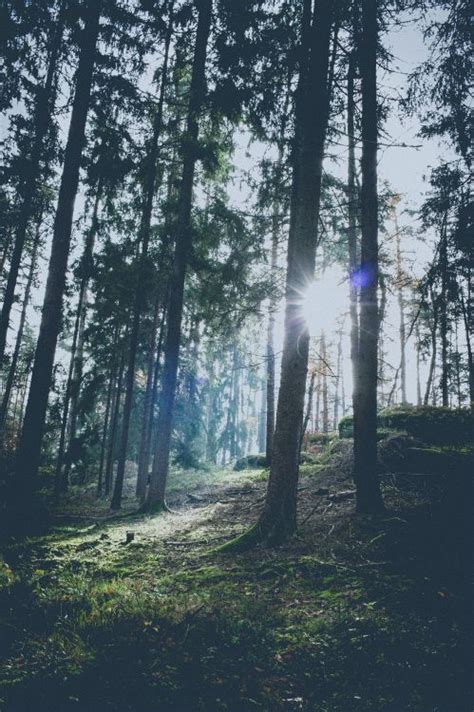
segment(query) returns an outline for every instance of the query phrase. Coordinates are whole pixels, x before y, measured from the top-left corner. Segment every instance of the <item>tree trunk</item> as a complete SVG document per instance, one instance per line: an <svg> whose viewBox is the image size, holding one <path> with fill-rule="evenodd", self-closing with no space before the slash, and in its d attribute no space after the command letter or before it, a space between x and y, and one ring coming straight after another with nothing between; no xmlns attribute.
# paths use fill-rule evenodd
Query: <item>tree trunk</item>
<svg viewBox="0 0 474 712"><path fill-rule="evenodd" d="M64 3L61 3L56 24L52 33L49 51L48 68L43 88L37 87L34 110L34 134L29 158L21 191L21 206L19 212L19 218L10 262L7 282L3 299L3 304L0 316L0 369L3 363L11 312L14 300L16 286L29 224L33 215L38 189L37 183L40 176L41 162L45 140L50 124L56 93L56 77L58 61L60 53L63 33L63 17Z"/></svg>
<svg viewBox="0 0 474 712"><path fill-rule="evenodd" d="M85 25L76 79L76 85L57 207L53 231L52 246L42 315L33 368L29 394L17 457L16 468L20 488L32 494L40 460L42 438L57 341L61 325L62 307L70 245L74 205L78 187L80 166L85 134L86 121L89 105L99 28L100 0L89 0L85 8Z"/></svg>
<svg viewBox="0 0 474 712"><path fill-rule="evenodd" d="M112 487L114 454L115 453L116 437L119 421L121 396L122 394L122 386L125 363L125 346L122 346L121 359L118 371L115 391L112 408L112 415L107 452L104 482L104 495L108 496Z"/></svg>
<svg viewBox="0 0 474 712"><path fill-rule="evenodd" d="M357 386L354 415L356 423L354 449L354 475L356 486L356 509L362 513L376 513L383 508L377 469L377 346L379 326L379 317L377 299L378 273L378 208L377 185L377 86L376 75L377 53L377 0L362 0L362 30L359 49L359 60L362 84L362 154L361 163L362 175L361 198L361 276L360 299L360 323Z"/></svg>
<svg viewBox="0 0 474 712"><path fill-rule="evenodd" d="M317 18L313 15L310 2L305 0L302 27L302 44L300 57L299 80L296 98L295 134L292 159L293 167L293 180L290 211L286 289L285 332L276 422L273 444L272 461L264 509L257 525L248 535L248 543L261 539L271 543L281 542L293 533L296 527L297 486L309 347L309 335L302 312L302 295L314 277L315 255L317 241L323 157L330 98L328 78L330 39L333 16L333 4L326 0L318 3Z"/></svg>
<svg viewBox="0 0 474 712"><path fill-rule="evenodd" d="M104 420L104 424L101 442L100 460L99 467L97 489L97 497L101 497L102 493L105 458L110 415L112 404L113 386L117 375L116 371L117 369L116 364L111 370L109 378L109 382L107 390L106 403L106 408Z"/></svg>
<svg viewBox="0 0 474 712"><path fill-rule="evenodd" d="M328 367L326 343L324 332L321 332L321 342L320 340L321 348L322 374L322 429L323 433L329 433L329 415L328 392Z"/></svg>
<svg viewBox="0 0 474 712"><path fill-rule="evenodd" d="M446 232L447 228L446 221L446 215L443 222L441 237L440 253L441 289L441 305L439 317L441 348L441 385L442 403L443 407L449 407L449 391L448 354L448 319L447 310L448 306L447 297L447 272L448 268L447 259L447 239Z"/></svg>
<svg viewBox="0 0 474 712"><path fill-rule="evenodd" d="M405 317L404 306L403 275L400 234L396 209L396 205L399 200L398 195L393 206L394 221L395 227L396 251L397 294L397 300L399 311L399 329L400 351L400 382L401 406L406 405L407 401L406 388L406 338Z"/></svg>
<svg viewBox="0 0 474 712"><path fill-rule="evenodd" d="M152 328L152 338L148 355L147 372L147 379L145 391L143 419L140 443L138 469L136 491L136 495L142 502L146 495L149 473L151 442L153 419L153 412L156 399L159 371L159 366L164 330L165 309L161 313L161 323L158 341L156 345L156 336L158 328L160 309L160 300L158 297L155 305L154 318Z"/></svg>
<svg viewBox="0 0 474 712"><path fill-rule="evenodd" d="M421 388L420 365L421 357L421 352L420 333L418 323L416 326L416 381L417 403L417 407L421 407L422 403Z"/></svg>
<svg viewBox="0 0 474 712"><path fill-rule="evenodd" d="M55 498L58 499L61 493L66 491L68 487L71 464L71 458L68 458L63 471L65 449L67 440L69 451L75 438L76 430L79 391L82 378L83 344L83 337L85 322L87 288L90 274L95 238L97 231L97 219L102 190L99 183L96 195L91 223L87 236L81 263L82 274L80 284L71 351L64 401L55 477ZM71 414L69 419L69 410Z"/></svg>
<svg viewBox="0 0 474 712"><path fill-rule="evenodd" d="M306 412L304 417L301 435L300 448L300 452L303 445L304 437L308 427L311 417L312 413L312 409L314 390L316 371L313 369L311 373L307 397L307 401Z"/></svg>
<svg viewBox="0 0 474 712"><path fill-rule="evenodd" d="M427 407L430 398L436 365L437 349L437 337L438 315L438 309L432 288L430 288L431 303L433 316L431 326L431 342L432 346L431 351L431 357L423 404Z"/></svg>
<svg viewBox="0 0 474 712"><path fill-rule="evenodd" d="M334 411L333 430L336 431L338 426L339 418L340 399L339 392L340 384L342 381L342 339L343 333L342 326L338 336L339 336L337 350L336 378L335 387L334 407Z"/></svg>
<svg viewBox="0 0 474 712"><path fill-rule="evenodd" d="M127 451L130 420L133 399L136 357L139 339L141 315L144 305L145 294L144 289L144 277L148 253L151 229L151 219L157 180L156 169L158 154L158 144L162 129L164 100L167 83L167 79L169 52L172 30L172 22L171 9L165 42L165 48L157 110L154 118L153 131L149 155L147 157L147 168L144 186L144 200L141 219L139 242L141 246L141 257L135 294L135 298L127 368L125 399L122 422L119 453L117 467L117 473L111 505L112 511L121 508L121 503Z"/></svg>
<svg viewBox="0 0 474 712"><path fill-rule="evenodd" d="M3 395L0 410L0 447L3 439L4 431L12 388L15 380L18 361L22 344L27 312L30 300L32 286L37 263L37 257L40 241L40 232L42 220L42 214L40 214L38 221L33 244L30 266L27 279L18 329L16 337L15 345Z"/></svg>
<svg viewBox="0 0 474 712"><path fill-rule="evenodd" d="M267 466L271 463L271 455L272 451L275 422L275 364L274 341L275 317L276 303L274 297L270 300L267 336L267 347L266 351L267 363L267 381L266 404L266 432L265 449ZM272 220L271 262L271 272L273 279L276 276L278 247L278 219L276 214L277 206L275 201L273 207L274 214ZM281 156L278 162L281 163Z"/></svg>
<svg viewBox="0 0 474 712"><path fill-rule="evenodd" d="M160 396L156 449L153 470L150 485L145 503L147 509L164 507L165 502L165 493L169 464L173 415L177 378L180 345L185 279L188 257L192 242L191 217L192 197L199 131L199 118L206 92L205 71L208 38L210 30L212 7L212 0L202 0L199 6L199 15L193 62L186 133L183 142L183 166L178 205L174 259L173 269L170 281L170 293L162 384Z"/></svg>

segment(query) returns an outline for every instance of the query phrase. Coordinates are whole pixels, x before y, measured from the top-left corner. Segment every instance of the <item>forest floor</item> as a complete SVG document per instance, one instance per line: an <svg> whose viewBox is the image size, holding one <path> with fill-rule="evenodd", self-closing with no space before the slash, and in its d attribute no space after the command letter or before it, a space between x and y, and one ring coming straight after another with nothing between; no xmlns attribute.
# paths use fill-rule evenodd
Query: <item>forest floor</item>
<svg viewBox="0 0 474 712"><path fill-rule="evenodd" d="M4 712L219 712L275 711L340 712L469 712L467 688L469 601L465 582L467 509L462 506L462 492L430 484L430 477L403 476L382 478L387 513L379 519L355 517L352 481L348 478L347 455L343 450L314 464L301 466L298 534L290 543L277 549L259 549L241 554L220 553L214 549L254 523L262 505L267 474L257 470L178 473L171 483L169 502L172 512L153 516L133 515L131 498L120 516L108 517L102 502L90 513L92 497L70 498L50 534L7 546L0 572L0 634L1 638L0 709ZM134 541L126 543L130 531Z"/></svg>

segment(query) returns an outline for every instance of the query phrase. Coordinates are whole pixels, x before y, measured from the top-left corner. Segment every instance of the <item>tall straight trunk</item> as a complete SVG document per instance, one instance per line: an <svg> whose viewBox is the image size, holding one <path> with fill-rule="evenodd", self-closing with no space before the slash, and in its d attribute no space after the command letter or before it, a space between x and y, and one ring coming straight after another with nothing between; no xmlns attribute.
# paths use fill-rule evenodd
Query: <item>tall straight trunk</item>
<svg viewBox="0 0 474 712"><path fill-rule="evenodd" d="M323 433L328 433L329 429L329 414L328 391L328 376L327 371L328 367L326 343L325 335L322 331L320 344L322 365L322 429Z"/></svg>
<svg viewBox="0 0 474 712"><path fill-rule="evenodd" d="M81 262L81 272L82 272L78 307L79 325L76 350L73 356L73 366L71 388L70 420L69 425L68 442L70 447L76 436L80 388L82 380L84 356L84 334L86 321L88 288L92 269L94 248L98 229L98 216L99 208L102 197L102 180L97 186L90 228L87 235L84 251Z"/></svg>
<svg viewBox="0 0 474 712"><path fill-rule="evenodd" d="M304 439L312 414L312 410L314 390L316 374L316 371L313 369L311 373L307 397L306 411L304 417L301 434L300 451L302 447Z"/></svg>
<svg viewBox="0 0 474 712"><path fill-rule="evenodd" d="M357 388L354 405L355 409L354 475L356 486L356 509L362 513L374 513L381 510L383 506L377 470L377 346L379 326L379 316L377 298L378 276L378 207L377 184L377 84L376 75L377 53L377 0L362 0L362 30L359 48L359 62L362 85L362 153L361 164L362 174L361 197L361 262L360 317Z"/></svg>
<svg viewBox="0 0 474 712"><path fill-rule="evenodd" d="M102 494L103 486L105 458L110 416L112 405L113 388L117 373L116 374L117 367L115 366L111 368L106 398L106 406L102 436L101 441L101 446L98 477L97 486L97 495L99 498Z"/></svg>
<svg viewBox="0 0 474 712"><path fill-rule="evenodd" d="M37 258L40 241L42 214L40 214L35 233L32 250L30 266L26 282L22 306L16 339L11 361L0 408L0 444L3 439L5 423L7 415L12 388L14 383L17 369L18 361L22 344L27 312L30 301L32 286L37 263Z"/></svg>
<svg viewBox="0 0 474 712"><path fill-rule="evenodd" d="M455 363L456 385L457 396L458 404L458 408L462 407L463 396L462 396L461 373L461 366L459 348L459 333L458 320L456 317L455 326L455 348L456 356Z"/></svg>
<svg viewBox="0 0 474 712"><path fill-rule="evenodd" d="M158 327L160 312L160 296L158 295L155 305L150 346L148 355L147 372L147 378L145 390L143 418L140 443L137 479L136 491L136 495L140 500L144 500L148 483L153 417L153 411L156 398L156 391L158 382L159 366L164 328L165 309L161 310L161 323L158 341L158 346L156 343L156 336Z"/></svg>
<svg viewBox="0 0 474 712"><path fill-rule="evenodd" d="M30 154L27 160L27 167L21 191L18 223L15 235L14 244L9 266L9 270L0 317L0 369L4 360L8 329L23 252L29 224L33 216L38 190L38 182L41 170L41 161L44 149L44 145L50 123L56 96L56 78L63 33L63 18L64 2L62 2L59 11L57 21L52 33L49 50L48 67L43 88L38 87L35 100L33 121L34 133Z"/></svg>
<svg viewBox="0 0 474 712"><path fill-rule="evenodd" d="M183 143L183 164L177 211L176 238L173 269L170 281L170 293L162 384L160 398L155 458L151 480L145 504L146 509L164 507L167 475L168 475L174 405L176 389L181 333L185 278L189 253L192 243L191 218L192 197L199 131L199 119L206 91L205 69L212 10L212 0L201 0L199 7L199 16L195 43L186 131Z"/></svg>
<svg viewBox="0 0 474 712"><path fill-rule="evenodd" d="M266 452L266 436L267 414L267 402L266 404L268 382L267 379L267 373L263 379L262 377L261 396L261 403L259 423L258 440L258 450L260 454Z"/></svg>
<svg viewBox="0 0 474 712"><path fill-rule="evenodd" d="M270 301L266 351L267 365L266 419L266 436L265 445L266 461L268 465L271 463L271 455L272 451L275 422L275 362L274 341L275 319L276 302L273 297ZM278 238L278 218L276 214L277 207L276 202L273 207L274 213L272 220L271 263L271 273L274 279L277 271ZM281 163L281 157L278 162Z"/></svg>
<svg viewBox="0 0 474 712"><path fill-rule="evenodd" d="M342 386L342 339L343 333L342 328L340 329L337 350L336 375L335 390L334 405L334 409L333 430L337 430L339 419L339 410L341 402L340 395L339 396L340 388L340 383Z"/></svg>
<svg viewBox="0 0 474 712"><path fill-rule="evenodd" d="M295 131L292 160L293 174L287 261L285 331L280 384L270 474L264 508L256 526L245 538L249 544L261 539L271 543L277 543L284 540L293 533L296 527L297 489L299 469L299 460L309 349L309 336L303 315L301 295L314 278L315 257L318 232L322 169L330 96L328 77L331 29L333 22L333 3L323 0L318 4L315 18L310 0L305 0L303 9L299 74L295 111Z"/></svg>
<svg viewBox="0 0 474 712"><path fill-rule="evenodd" d="M356 179L355 136L355 117L354 82L356 66L356 58L354 50L350 56L349 61L347 83L347 93L348 97L347 110L348 156L348 163L347 167L348 173L347 185L348 215L348 260L350 313L350 354L352 371L353 395L357 392L357 386L358 368L357 363L359 339L358 292L358 275L359 265L357 239L357 222L359 197Z"/></svg>
<svg viewBox="0 0 474 712"><path fill-rule="evenodd" d="M416 383L417 403L417 407L421 407L422 404L421 387L420 364L421 360L421 341L419 327L417 322L415 334L416 340Z"/></svg>
<svg viewBox="0 0 474 712"><path fill-rule="evenodd" d="M468 360L469 395L470 407L474 410L474 357L472 343L472 337L474 329L474 321L472 317L472 304L473 298L471 295L471 270L468 266L467 285L467 297L465 298L462 291L460 299L464 325Z"/></svg>
<svg viewBox="0 0 474 712"><path fill-rule="evenodd" d="M322 377L321 379L321 367L319 367L317 383L316 388L315 411L315 432L321 432L320 424L321 404Z"/></svg>
<svg viewBox="0 0 474 712"><path fill-rule="evenodd" d="M447 257L447 240L446 236L447 224L446 215L443 221L440 249L441 292L441 305L439 319L441 346L441 385L442 403L443 407L449 407L449 391L448 354L448 319L447 310L448 306L447 293L447 272L448 268Z"/></svg>
<svg viewBox="0 0 474 712"><path fill-rule="evenodd" d="M79 172L84 141L86 120L89 106L99 27L100 0L89 0L85 8L85 27L83 32L73 105L54 225L47 283L27 405L17 456L16 469L19 484L23 484L27 492L32 493L40 460L42 438L57 341L61 325L62 307L70 245L73 214L79 179Z"/></svg>
<svg viewBox="0 0 474 712"><path fill-rule="evenodd" d="M144 184L144 199L141 218L139 241L141 245L141 254L136 287L127 369L125 397L116 477L111 505L111 510L118 510L121 505L127 451L129 430L134 390L136 358L140 332L140 322L145 300L144 281L150 239L153 202L156 190L157 176L158 143L162 131L164 99L167 82L169 51L172 31L172 22L171 9L166 36L158 105L154 119L150 149L147 159L147 169Z"/></svg>
<svg viewBox="0 0 474 712"><path fill-rule="evenodd" d="M437 350L437 339L438 317L438 308L432 287L430 289L432 311L432 321L430 325L431 337L431 357L428 375L423 402L424 406L428 406L432 388L436 366Z"/></svg>
<svg viewBox="0 0 474 712"><path fill-rule="evenodd" d="M406 387L406 337L404 296L401 245L400 232L396 210L396 206L398 199L394 201L393 209L395 229L396 251L397 296L397 300L399 312L399 329L400 351L400 386L401 404L405 406L407 402Z"/></svg>
<svg viewBox="0 0 474 712"><path fill-rule="evenodd" d="M125 364L125 346L123 346L121 352L121 358L118 370L112 408L112 413L111 424L107 448L107 454L104 479L104 495L108 496L112 486L114 457L116 446L116 436L119 422L120 408L122 392L122 387Z"/></svg>
<svg viewBox="0 0 474 712"><path fill-rule="evenodd" d="M85 322L87 289L93 255L94 244L97 231L97 221L99 204L101 199L101 187L99 183L96 195L91 223L87 236L81 261L82 274L74 324L73 336L69 366L64 399L55 475L55 499L68 488L70 468L72 463L70 458L64 463L65 450L70 449L76 434L76 428L79 390L82 377L83 343L83 337Z"/></svg>

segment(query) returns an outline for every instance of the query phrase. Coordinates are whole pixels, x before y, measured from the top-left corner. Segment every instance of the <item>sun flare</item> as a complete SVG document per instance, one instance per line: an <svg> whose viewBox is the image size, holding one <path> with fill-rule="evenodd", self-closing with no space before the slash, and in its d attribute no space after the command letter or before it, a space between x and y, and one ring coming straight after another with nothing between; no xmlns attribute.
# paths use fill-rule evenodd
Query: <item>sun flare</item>
<svg viewBox="0 0 474 712"><path fill-rule="evenodd" d="M347 310L347 287L340 272L334 268L325 272L323 276L311 282L308 286L302 298L302 307L303 315L311 335L316 336L322 330L329 333L337 328L339 322Z"/></svg>

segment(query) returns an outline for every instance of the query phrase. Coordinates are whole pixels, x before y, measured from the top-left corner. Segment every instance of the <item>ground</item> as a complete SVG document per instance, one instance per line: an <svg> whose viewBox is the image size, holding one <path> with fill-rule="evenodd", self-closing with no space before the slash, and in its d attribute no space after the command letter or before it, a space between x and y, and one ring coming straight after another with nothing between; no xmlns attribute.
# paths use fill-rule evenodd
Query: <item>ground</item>
<svg viewBox="0 0 474 712"><path fill-rule="evenodd" d="M3 663L0 678L0 708L6 712L166 712L270 711L345 712L469 712L467 684L469 602L464 575L466 526L463 491L439 478L385 475L382 481L388 513L377 520L356 517L345 443L314 463L301 466L298 535L285 546L239 554L219 553L218 546L246 529L257 518L265 493L265 471L175 473L169 497L171 512L152 516L133 515L130 498L119 517L107 517L103 502L88 513L87 495L67 500L50 534L7 546L1 570L0 629Z"/></svg>

